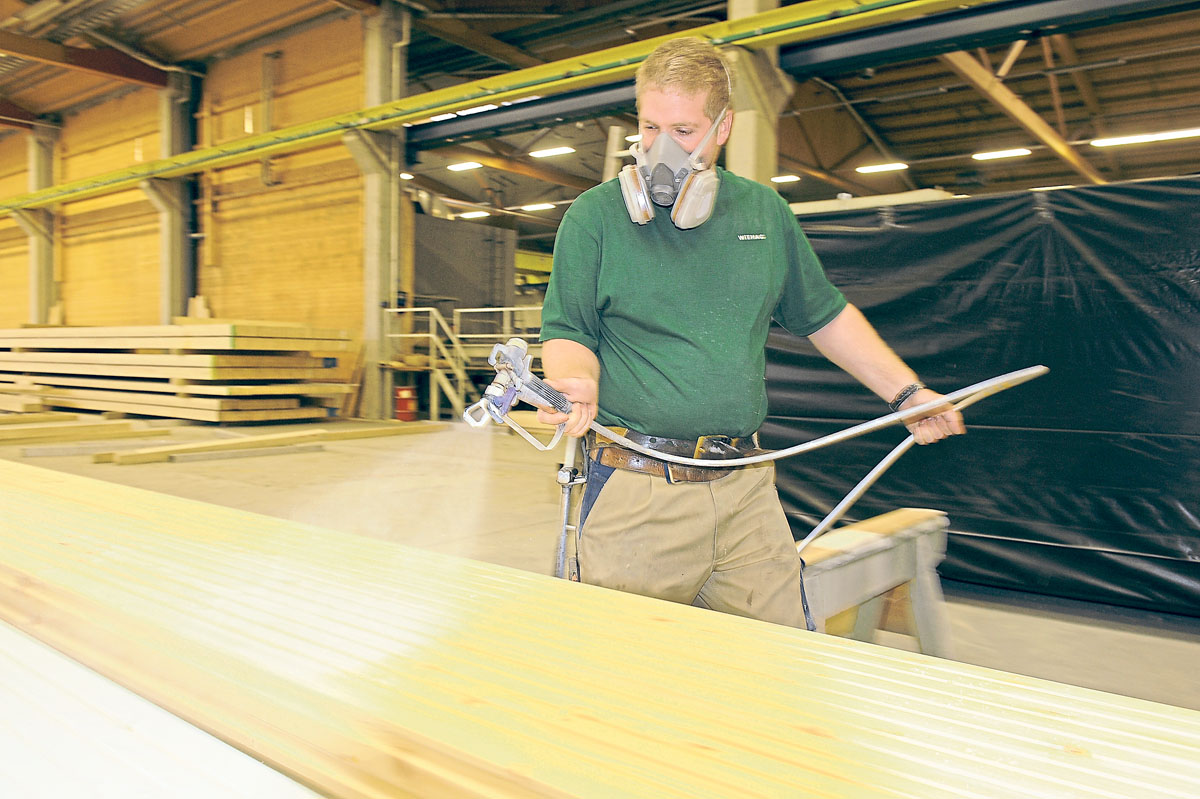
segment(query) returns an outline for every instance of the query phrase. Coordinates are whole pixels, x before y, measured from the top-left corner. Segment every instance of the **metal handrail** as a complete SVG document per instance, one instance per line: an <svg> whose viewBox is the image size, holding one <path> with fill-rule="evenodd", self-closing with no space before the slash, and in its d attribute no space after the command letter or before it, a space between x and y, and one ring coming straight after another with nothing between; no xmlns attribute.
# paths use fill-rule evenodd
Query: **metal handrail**
<svg viewBox="0 0 1200 799"><path fill-rule="evenodd" d="M416 316L425 313L428 318L428 331L420 333L386 333L385 337L391 339L423 339L428 342L429 360L428 370L434 378L430 382L430 405L432 417L437 415L439 389L445 394L456 414L460 414L465 407L467 393L471 385L466 369L468 356L459 339L438 309L434 307L414 307L410 308L384 308L385 313ZM455 379L453 384L442 376L443 369L438 364L446 361Z"/></svg>
<svg viewBox="0 0 1200 799"><path fill-rule="evenodd" d="M513 335L540 333L542 305L526 305L522 306L488 307L455 309L453 313L455 331L459 340L505 340ZM484 333L465 333L465 323L467 318L491 315L500 314L498 325ZM536 325L515 325L515 318L518 313L525 314L537 313L538 321Z"/></svg>

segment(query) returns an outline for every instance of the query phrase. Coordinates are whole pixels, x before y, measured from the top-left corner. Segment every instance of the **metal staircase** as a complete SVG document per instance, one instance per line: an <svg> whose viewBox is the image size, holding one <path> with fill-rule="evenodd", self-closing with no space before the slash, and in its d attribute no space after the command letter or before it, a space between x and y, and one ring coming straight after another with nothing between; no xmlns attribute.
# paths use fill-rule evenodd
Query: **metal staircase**
<svg viewBox="0 0 1200 799"><path fill-rule="evenodd" d="M386 337L392 355L383 365L398 372L423 372L429 374L429 419L440 419L444 400L455 418L460 417L467 406L481 397L471 375L489 376L493 371L487 360L494 345L516 335L530 341L530 353L534 355L535 364L540 361L540 345L536 343L540 330L541 306L455 309L452 326L436 307L384 308Z"/></svg>

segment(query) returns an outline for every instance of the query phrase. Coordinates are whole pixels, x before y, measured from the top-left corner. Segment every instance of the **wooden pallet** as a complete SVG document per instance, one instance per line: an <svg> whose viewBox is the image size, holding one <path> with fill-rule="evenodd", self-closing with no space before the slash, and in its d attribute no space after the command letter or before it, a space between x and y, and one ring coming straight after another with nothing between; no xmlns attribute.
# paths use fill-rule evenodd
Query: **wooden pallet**
<svg viewBox="0 0 1200 799"><path fill-rule="evenodd" d="M561 797L681 799L695 797L844 797L856 799L1007 799L1069 796L1192 799L1200 794L1200 713L650 599L9 462L0 462L0 618L329 797Z"/></svg>

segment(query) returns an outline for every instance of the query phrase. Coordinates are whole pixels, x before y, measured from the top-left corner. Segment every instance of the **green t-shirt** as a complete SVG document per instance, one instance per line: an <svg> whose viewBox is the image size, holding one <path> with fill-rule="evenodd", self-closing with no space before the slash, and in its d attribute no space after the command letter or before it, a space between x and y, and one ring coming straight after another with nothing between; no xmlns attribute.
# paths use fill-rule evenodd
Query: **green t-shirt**
<svg viewBox="0 0 1200 799"><path fill-rule="evenodd" d="M543 310L542 340L569 339L592 349L600 362L598 422L653 435L686 439L708 434L750 435L766 417L765 344L772 317L795 335L809 335L831 321L847 304L842 293L828 281L817 258L785 201L770 188L720 169L720 186L712 218L697 228L682 231L672 224L668 208L656 208L655 218L643 227L630 222L616 179L582 193L565 214L557 234L551 278Z"/></svg>

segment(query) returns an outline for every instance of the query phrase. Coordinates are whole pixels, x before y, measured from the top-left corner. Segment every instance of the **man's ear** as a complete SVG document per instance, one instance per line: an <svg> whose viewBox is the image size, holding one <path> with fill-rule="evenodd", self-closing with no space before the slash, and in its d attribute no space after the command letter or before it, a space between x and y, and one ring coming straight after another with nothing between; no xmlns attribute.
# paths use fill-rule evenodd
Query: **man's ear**
<svg viewBox="0 0 1200 799"><path fill-rule="evenodd" d="M724 146L730 135L733 123L733 111L730 107L726 112L724 117L721 122L717 132L716 139L718 146Z"/></svg>

